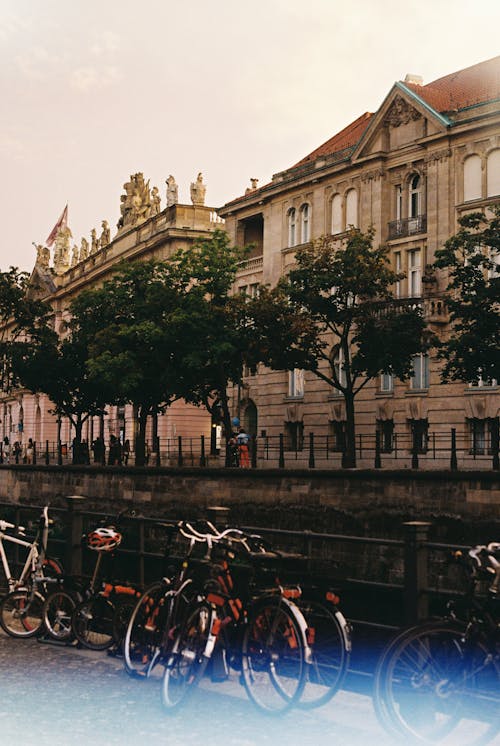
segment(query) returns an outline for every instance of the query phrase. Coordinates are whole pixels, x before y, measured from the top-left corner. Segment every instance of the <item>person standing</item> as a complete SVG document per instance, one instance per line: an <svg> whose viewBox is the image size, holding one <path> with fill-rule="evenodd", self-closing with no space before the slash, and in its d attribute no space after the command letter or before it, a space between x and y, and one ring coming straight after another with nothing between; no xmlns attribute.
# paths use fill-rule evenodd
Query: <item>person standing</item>
<svg viewBox="0 0 500 746"><path fill-rule="evenodd" d="M10 444L9 439L6 435L3 440L3 459L6 464L10 463L11 448Z"/></svg>
<svg viewBox="0 0 500 746"><path fill-rule="evenodd" d="M239 466L242 468L250 468L249 449L249 441L250 439L248 435L245 431L243 427L240 427L239 432L237 436L237 440L239 459Z"/></svg>
<svg viewBox="0 0 500 746"><path fill-rule="evenodd" d="M130 443L129 439L126 439L123 445L123 459L124 465L128 465L128 463L130 452Z"/></svg>

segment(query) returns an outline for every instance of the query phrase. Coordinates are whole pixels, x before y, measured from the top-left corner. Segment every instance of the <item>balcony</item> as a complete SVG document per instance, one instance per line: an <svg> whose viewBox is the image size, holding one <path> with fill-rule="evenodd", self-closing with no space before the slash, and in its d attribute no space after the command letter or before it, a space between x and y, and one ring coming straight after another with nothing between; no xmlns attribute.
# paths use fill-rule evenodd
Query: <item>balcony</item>
<svg viewBox="0 0 500 746"><path fill-rule="evenodd" d="M427 229L427 224L426 215L419 215L419 216L392 221L388 223L389 233L389 240L415 235L416 234L425 233Z"/></svg>

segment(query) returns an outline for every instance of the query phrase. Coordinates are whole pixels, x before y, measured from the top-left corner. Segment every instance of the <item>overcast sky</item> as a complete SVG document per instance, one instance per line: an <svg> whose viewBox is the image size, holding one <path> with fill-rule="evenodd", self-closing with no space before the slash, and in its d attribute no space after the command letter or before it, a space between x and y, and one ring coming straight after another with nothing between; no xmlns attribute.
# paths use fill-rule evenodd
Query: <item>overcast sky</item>
<svg viewBox="0 0 500 746"><path fill-rule="evenodd" d="M43 243L67 203L75 243L107 219L114 235L123 183L138 171L158 187L165 205L165 179L172 173L179 186L179 201L189 203L189 186L200 170L207 186L206 204L217 207L244 193L252 176L265 184L274 173L292 165L365 111L376 111L395 81L410 73L421 74L425 83L499 54L500 1L494 0L360 0L350 4L342 0L190 0L185 3L161 0L0 0L0 198L2 231L0 271L12 265L31 271L36 253L32 242Z"/></svg>

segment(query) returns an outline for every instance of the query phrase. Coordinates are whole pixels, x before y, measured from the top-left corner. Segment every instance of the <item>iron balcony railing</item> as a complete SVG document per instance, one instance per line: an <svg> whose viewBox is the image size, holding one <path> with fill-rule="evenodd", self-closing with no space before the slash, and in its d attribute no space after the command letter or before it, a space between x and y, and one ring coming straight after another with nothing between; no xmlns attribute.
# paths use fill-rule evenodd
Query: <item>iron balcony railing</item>
<svg viewBox="0 0 500 746"><path fill-rule="evenodd" d="M425 233L427 229L427 219L426 215L420 215L418 216L404 219L400 219L389 222L389 240L409 236L416 234Z"/></svg>

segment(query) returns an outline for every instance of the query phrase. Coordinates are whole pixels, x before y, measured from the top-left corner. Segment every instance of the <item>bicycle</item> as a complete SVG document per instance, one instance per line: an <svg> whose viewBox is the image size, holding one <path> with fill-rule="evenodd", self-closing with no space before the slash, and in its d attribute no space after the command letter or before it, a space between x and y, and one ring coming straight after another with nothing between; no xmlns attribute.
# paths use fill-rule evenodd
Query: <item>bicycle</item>
<svg viewBox="0 0 500 746"><path fill-rule="evenodd" d="M27 541L24 527L14 525L6 521L0 521L0 555L4 572L9 586L9 593L0 601L0 625L9 636L24 638L34 636L41 631L43 624L43 604L49 590L49 585L62 575L62 567L58 561L46 555L50 522L47 505L42 510L39 520L37 534L32 542ZM29 548L28 554L18 578L13 578L4 545L4 541ZM16 536L4 532L12 529L18 530Z"/></svg>
<svg viewBox="0 0 500 746"><path fill-rule="evenodd" d="M180 623L200 581L200 556L196 557L195 549L202 548L204 557L212 541L219 534L211 522L203 522L206 533L201 532L188 522L181 521L175 524L161 524L167 532L167 542L165 550L165 560L172 560L173 543L178 539L186 539L187 543L177 569L147 587L137 603L130 617L124 639L123 649L125 668L129 675L141 678L148 678L158 664L165 664L172 646L176 628Z"/></svg>
<svg viewBox="0 0 500 746"><path fill-rule="evenodd" d="M78 578L70 577L62 578L59 588L47 597L43 606L43 618L47 635L61 642L69 642L74 638L85 647L95 650L104 650L121 644L131 611L140 593L139 588L100 579L101 567L104 555L112 555L122 542L122 535L114 525L99 526L84 537L88 548L98 553L92 576L86 585ZM117 525L123 514L119 515Z"/></svg>
<svg viewBox="0 0 500 746"><path fill-rule="evenodd" d="M471 746L489 743L499 733L500 719L500 637L499 618L500 542L471 548L465 563L460 552L455 558L468 569L469 587L463 600L449 603L447 617L415 626L398 634L383 651L375 673L373 694L375 709L381 723L393 735L417 743L466 743ZM476 596L478 581L489 578L487 597L483 600Z"/></svg>
<svg viewBox="0 0 500 746"><path fill-rule="evenodd" d="M213 578L206 583L204 595L199 594L190 605L173 643L166 665L162 685L162 702L167 711L174 711L190 697L203 675L216 649L223 666L228 665L240 672L241 680L251 701L261 710L269 714L281 714L294 705L300 698L306 682L306 667L310 655L306 634L306 620L283 588L268 590L251 588L249 578L235 585L234 576L225 556L231 556L236 536L230 536L231 528L223 536L210 537L212 544L223 560L218 564L210 556Z"/></svg>

